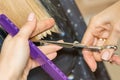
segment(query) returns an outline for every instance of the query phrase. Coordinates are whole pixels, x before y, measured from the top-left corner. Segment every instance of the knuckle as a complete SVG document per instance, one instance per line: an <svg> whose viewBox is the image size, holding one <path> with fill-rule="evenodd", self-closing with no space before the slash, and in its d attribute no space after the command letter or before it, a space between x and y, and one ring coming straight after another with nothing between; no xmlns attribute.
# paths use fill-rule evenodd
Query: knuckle
<svg viewBox="0 0 120 80"><path fill-rule="evenodd" d="M18 41L25 40L26 39L25 36L21 35L23 34L19 34L15 36L15 39Z"/></svg>

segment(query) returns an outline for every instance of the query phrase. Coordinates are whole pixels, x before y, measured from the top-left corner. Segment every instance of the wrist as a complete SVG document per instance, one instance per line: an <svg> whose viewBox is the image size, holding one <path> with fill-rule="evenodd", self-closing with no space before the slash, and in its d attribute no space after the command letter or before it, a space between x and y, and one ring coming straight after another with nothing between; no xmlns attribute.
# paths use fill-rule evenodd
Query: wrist
<svg viewBox="0 0 120 80"><path fill-rule="evenodd" d="M17 71L16 73L15 69L11 68L10 65L6 64L5 63L4 61L0 61L0 80L18 80L18 76L19 78Z"/></svg>
<svg viewBox="0 0 120 80"><path fill-rule="evenodd" d="M15 76L17 75L10 74L6 73L8 74L4 73L1 73L0 71L0 80L17 80L19 79Z"/></svg>
<svg viewBox="0 0 120 80"><path fill-rule="evenodd" d="M9 72L7 72L3 70L0 69L0 80L18 80L18 76L16 72L15 74L14 71L12 72L7 71Z"/></svg>

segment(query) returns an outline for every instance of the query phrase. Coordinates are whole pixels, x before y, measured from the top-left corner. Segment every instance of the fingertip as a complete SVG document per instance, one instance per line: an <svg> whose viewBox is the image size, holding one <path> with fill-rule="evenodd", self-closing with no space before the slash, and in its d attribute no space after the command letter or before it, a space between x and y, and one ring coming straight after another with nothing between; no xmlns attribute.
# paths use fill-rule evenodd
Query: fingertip
<svg viewBox="0 0 120 80"><path fill-rule="evenodd" d="M55 24L55 20L53 18L49 18L45 21L46 27L50 27L50 28Z"/></svg>
<svg viewBox="0 0 120 80"><path fill-rule="evenodd" d="M47 57L51 60L52 60L57 56L57 52L54 52L47 55Z"/></svg>
<svg viewBox="0 0 120 80"><path fill-rule="evenodd" d="M88 65L93 73L94 72L95 72L97 68L97 64L95 60L92 61L91 59L91 64L88 64Z"/></svg>
<svg viewBox="0 0 120 80"><path fill-rule="evenodd" d="M52 18L49 18L49 22L54 24L55 22L56 21Z"/></svg>
<svg viewBox="0 0 120 80"><path fill-rule="evenodd" d="M120 56L116 55L113 55L111 59L112 61L113 62L117 64L118 65L120 65Z"/></svg>
<svg viewBox="0 0 120 80"><path fill-rule="evenodd" d="M30 21L33 21L35 17L35 14L33 12L28 15L28 19L26 20Z"/></svg>
<svg viewBox="0 0 120 80"><path fill-rule="evenodd" d="M20 36L22 38L28 39L30 37L36 26L36 21L37 21L34 13L30 13L28 17L27 21L22 27L19 32L16 36Z"/></svg>
<svg viewBox="0 0 120 80"><path fill-rule="evenodd" d="M39 34L52 28L55 23L54 19L52 18L49 18L45 19L38 21L36 27L31 36L33 37L34 36Z"/></svg>

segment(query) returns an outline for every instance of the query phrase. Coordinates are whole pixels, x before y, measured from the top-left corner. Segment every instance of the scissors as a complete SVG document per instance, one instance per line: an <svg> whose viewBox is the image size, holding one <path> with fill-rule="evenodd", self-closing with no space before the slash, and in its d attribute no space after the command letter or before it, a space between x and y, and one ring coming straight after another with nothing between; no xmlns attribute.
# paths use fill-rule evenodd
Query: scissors
<svg viewBox="0 0 120 80"><path fill-rule="evenodd" d="M61 42L55 41L43 40L38 41L41 43L39 44L55 44L59 46L61 46L65 48L76 48L81 49L79 48L83 49L82 48L88 49L94 51L99 51L105 49L112 49L116 50L117 48L117 46L115 45L110 45L96 46L89 46L82 44L78 42L71 43L67 42Z"/></svg>

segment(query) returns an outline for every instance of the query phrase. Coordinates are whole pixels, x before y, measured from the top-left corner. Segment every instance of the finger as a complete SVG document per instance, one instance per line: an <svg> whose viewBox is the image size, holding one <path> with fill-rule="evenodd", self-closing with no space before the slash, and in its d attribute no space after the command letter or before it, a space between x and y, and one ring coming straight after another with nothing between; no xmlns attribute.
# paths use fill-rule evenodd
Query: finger
<svg viewBox="0 0 120 80"><path fill-rule="evenodd" d="M54 52L47 55L47 57L51 60L52 60L57 56L57 52Z"/></svg>
<svg viewBox="0 0 120 80"><path fill-rule="evenodd" d="M98 51L94 51L96 52L93 52L94 57L96 61L102 61L100 52ZM105 40L101 39L97 39L95 45L98 46L102 46L104 44Z"/></svg>
<svg viewBox="0 0 120 80"><path fill-rule="evenodd" d="M15 36L20 37L26 39L28 39L30 37L36 26L36 18L34 13L30 13L28 17L28 22L24 25L23 26L20 30L18 34Z"/></svg>
<svg viewBox="0 0 120 80"><path fill-rule="evenodd" d="M55 22L53 18L49 18L49 19L42 20L37 23L37 27L36 28L33 32L31 36L32 37L40 33L41 33L46 30L50 29L52 26L53 28L53 26Z"/></svg>
<svg viewBox="0 0 120 80"><path fill-rule="evenodd" d="M83 48L82 54L83 52L83 56L86 62L90 68L94 73L95 69L96 71L97 65L92 52L88 50L84 49ZM94 35L93 37L92 32L90 28L88 28L88 29L84 35L83 39L82 40L82 44L89 45L93 45L95 40Z"/></svg>
<svg viewBox="0 0 120 80"><path fill-rule="evenodd" d="M84 44L88 46L90 45L90 46L95 44L96 43L96 39L94 35L93 36L93 32L96 32L94 31L95 29L93 28L96 28L92 26L95 26L90 23L89 27L87 29L87 31L86 31L82 40L82 44ZM90 51L86 49L82 49L84 50L81 52L83 52L83 56L88 65L93 72L96 70L97 66L96 62L94 58L93 52Z"/></svg>
<svg viewBox="0 0 120 80"><path fill-rule="evenodd" d="M116 55L113 55L111 59L109 59L113 62L112 63L118 64L116 65L120 65L120 56Z"/></svg>
<svg viewBox="0 0 120 80"><path fill-rule="evenodd" d="M92 45L94 41L94 37L90 28L88 28L84 35L81 43L87 45Z"/></svg>
<svg viewBox="0 0 120 80"><path fill-rule="evenodd" d="M42 65L36 61L32 59L29 59L28 63L29 69L29 70L39 66Z"/></svg>
<svg viewBox="0 0 120 80"><path fill-rule="evenodd" d="M48 44L50 45L41 46L37 47L46 55L47 55L53 52L55 52L61 49L62 49L62 47L52 44Z"/></svg>
<svg viewBox="0 0 120 80"><path fill-rule="evenodd" d="M83 49L82 54L83 52L83 56L85 60L89 67L90 67L91 71L94 71L92 72L96 71L97 65L95 60L93 56L93 53L85 49Z"/></svg>
<svg viewBox="0 0 120 80"><path fill-rule="evenodd" d="M100 37L100 38L107 39L110 35L111 30L110 32L110 30L106 30L104 31L103 31Z"/></svg>
<svg viewBox="0 0 120 80"><path fill-rule="evenodd" d="M41 64L40 64L34 60L31 59L29 62L29 64L30 68L28 69L32 69L36 67L41 66ZM45 55L51 60L52 60L57 56L57 52L53 52L53 53L48 54L50 55Z"/></svg>
<svg viewBox="0 0 120 80"><path fill-rule="evenodd" d="M119 34L118 36L119 32L114 29L113 29L110 35L105 44L106 45L116 45L119 39ZM112 56L115 50L113 49L106 49L102 50L101 54L102 52L102 59L105 60L109 60ZM115 27L117 26L112 26Z"/></svg>

